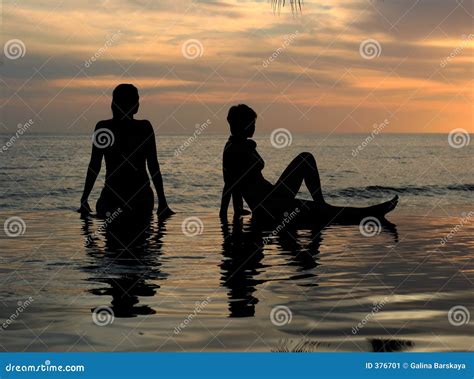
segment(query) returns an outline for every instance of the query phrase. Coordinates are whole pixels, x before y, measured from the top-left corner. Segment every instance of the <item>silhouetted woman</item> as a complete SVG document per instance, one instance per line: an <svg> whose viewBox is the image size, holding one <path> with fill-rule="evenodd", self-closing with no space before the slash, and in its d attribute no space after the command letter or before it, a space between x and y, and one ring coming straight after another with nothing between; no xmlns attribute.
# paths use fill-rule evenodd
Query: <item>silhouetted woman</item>
<svg viewBox="0 0 474 379"><path fill-rule="evenodd" d="M154 131L150 122L146 120L137 120L133 118L139 108L139 97L137 88L130 84L120 84L113 91L112 107L113 119L98 122L94 131L92 151L79 211L83 213L90 213L91 209L88 203L88 198L100 171L103 156L106 164L106 173L105 184L96 205L97 216L103 217L120 209L128 215L145 216L151 215L154 207L154 196L147 171L147 166L156 190L158 198L158 215L167 216L174 213L167 205L157 154Z"/></svg>
<svg viewBox="0 0 474 379"><path fill-rule="evenodd" d="M227 119L230 126L231 135L225 146L223 157L223 170L225 186L223 190L220 214L221 218L226 218L231 197L233 196L234 210L237 215L242 213L242 198L246 201L257 219L271 220L277 220L289 212L297 214L296 218L305 222L359 222L362 218L370 216L381 218L387 213L394 209L398 201L398 196L387 202L369 207L358 208L350 207L338 207L327 204L322 193L319 174L314 156L307 152L301 153L289 164L275 184L270 183L263 176L264 161L256 149L256 144L251 138L254 134L257 115L250 107L242 104L230 108ZM300 200L295 198L301 186L304 181L311 194L313 201Z"/></svg>

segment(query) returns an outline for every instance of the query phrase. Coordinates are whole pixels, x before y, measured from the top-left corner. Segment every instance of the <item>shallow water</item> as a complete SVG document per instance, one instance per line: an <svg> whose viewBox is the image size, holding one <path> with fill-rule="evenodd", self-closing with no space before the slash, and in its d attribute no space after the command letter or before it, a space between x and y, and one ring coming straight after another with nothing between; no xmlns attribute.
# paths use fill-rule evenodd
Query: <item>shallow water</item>
<svg viewBox="0 0 474 379"><path fill-rule="evenodd" d="M209 157L220 154L224 138L199 140L177 157L172 156L174 149L184 141L185 137L166 137L161 160L171 204L178 213L164 223L154 222L142 238L114 240L97 219L81 220L73 210L80 195L89 147L85 137L32 137L18 142L2 161L1 221L18 216L26 223L24 233L14 238L1 233L0 320L4 320L0 335L0 347L7 351L116 351L212 351L216 350L259 351L307 350L312 351L438 351L471 350L474 343L472 321L465 323L473 308L472 285L474 277L472 207L472 171L465 162L473 159L466 151L446 150L444 136L430 136L432 141L400 136L378 141L383 148L368 146L357 159L351 158L350 147L362 137L352 136L325 142L324 148L314 148L319 140L295 139L288 149L274 150L263 138L260 142L267 165L268 178L274 179L284 166L284 160L303 150L316 150L327 194L334 203L354 202L354 193L363 194L356 204L370 203L389 197L397 188L401 193L401 205L389 218L396 227L386 227L373 237L362 236L358 226L331 226L321 230L303 230L272 235L272 231L257 231L246 217L242 225L221 226L217 215L220 181L219 158L212 161ZM183 224L188 217L199 217L199 234L190 237L183 232ZM100 307L107 307L114 315L113 322L106 317L93 320ZM394 143L408 147L393 164L387 156L396 155ZM347 165L342 167L330 157L334 154ZM370 191L369 185L390 187ZM456 309L456 319L448 313Z"/></svg>

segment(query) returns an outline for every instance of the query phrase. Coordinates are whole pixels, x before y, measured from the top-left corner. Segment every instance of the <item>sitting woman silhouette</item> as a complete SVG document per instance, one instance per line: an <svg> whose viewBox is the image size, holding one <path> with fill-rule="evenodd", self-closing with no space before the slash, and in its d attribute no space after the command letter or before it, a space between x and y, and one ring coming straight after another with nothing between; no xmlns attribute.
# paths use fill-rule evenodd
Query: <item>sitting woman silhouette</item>
<svg viewBox="0 0 474 379"><path fill-rule="evenodd" d="M97 216L103 217L120 209L129 215L150 216L154 207L154 196L146 168L147 166L158 196L158 216L168 216L174 213L168 206L163 187L163 182L157 155L154 131L150 122L146 120L135 120L133 117L139 109L139 97L137 88L130 84L120 84L113 91L112 107L113 118L97 123L93 136L93 145L79 212L88 214L92 212L88 203L88 199L101 168L102 159L104 156L106 167L105 184L96 205Z"/></svg>
<svg viewBox="0 0 474 379"><path fill-rule="evenodd" d="M270 183L263 176L264 161L256 149L256 143L250 138L254 135L257 113L245 104L241 104L230 108L227 119L229 123L231 135L224 148L223 159L224 186L221 204L220 215L222 219L226 219L228 207L232 196L235 215L243 214L242 198L246 201L256 218L271 221L277 220L287 212L292 212L298 208L298 219L307 222L321 223L334 222L358 222L365 217L371 216L381 218L396 207L398 200L398 195L389 201L376 205L362 208L333 206L326 203L322 192L319 174L314 156L307 152L301 153L289 164L275 184ZM304 180L313 200L308 201L295 198Z"/></svg>

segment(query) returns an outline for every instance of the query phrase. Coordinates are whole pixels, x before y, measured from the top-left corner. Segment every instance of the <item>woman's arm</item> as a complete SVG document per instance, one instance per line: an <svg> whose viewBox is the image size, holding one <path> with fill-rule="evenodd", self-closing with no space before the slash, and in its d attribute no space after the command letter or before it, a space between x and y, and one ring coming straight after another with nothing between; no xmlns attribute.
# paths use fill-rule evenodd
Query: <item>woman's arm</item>
<svg viewBox="0 0 474 379"><path fill-rule="evenodd" d="M101 165L103 156L103 150L94 144L93 143L90 161L88 167L87 173L82 196L80 201L81 205L78 211L82 213L91 213L92 211L88 203L88 198L94 186L96 180L101 169ZM99 127L98 123L95 129L96 131Z"/></svg>
<svg viewBox="0 0 474 379"><path fill-rule="evenodd" d="M221 203L220 214L220 218L227 218L227 213L231 197L232 197L234 212L234 216L247 215L251 213L243 208L243 199L241 191L238 182L232 181L227 178L223 189Z"/></svg>
<svg viewBox="0 0 474 379"><path fill-rule="evenodd" d="M243 210L243 200L241 192L238 188L235 188L232 192L232 196L234 212L236 214L241 214Z"/></svg>
<svg viewBox="0 0 474 379"><path fill-rule="evenodd" d="M232 193L231 190L231 186L227 183L225 183L222 193L221 204L220 211L219 215L221 219L227 219L227 213Z"/></svg>
<svg viewBox="0 0 474 379"><path fill-rule="evenodd" d="M158 201L158 214L161 216L167 216L175 213L169 208L164 191L162 176L159 163L158 161L156 145L155 136L152 125L149 122L149 129L146 146L148 146L147 157L147 164L150 175L157 193Z"/></svg>

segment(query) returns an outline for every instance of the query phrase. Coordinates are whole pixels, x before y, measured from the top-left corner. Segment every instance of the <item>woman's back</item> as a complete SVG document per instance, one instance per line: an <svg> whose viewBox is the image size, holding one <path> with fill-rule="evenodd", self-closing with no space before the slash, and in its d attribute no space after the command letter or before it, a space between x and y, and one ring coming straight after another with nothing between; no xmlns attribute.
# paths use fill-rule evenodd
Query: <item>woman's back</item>
<svg viewBox="0 0 474 379"><path fill-rule="evenodd" d="M148 195L151 191L149 178L146 167L148 157L151 151L151 144L155 145L153 130L151 124L145 120L119 120L112 119L101 121L96 128L96 146L100 146L100 135L108 136L108 145L103 147L104 156L106 167L106 175L105 184L101 196L107 203L116 205L125 204L138 200L144 195Z"/></svg>

